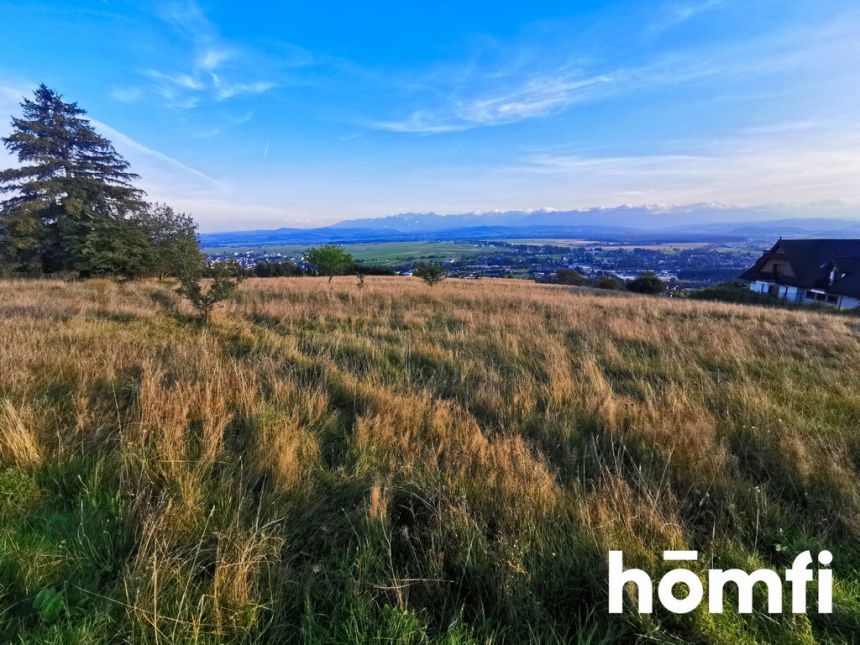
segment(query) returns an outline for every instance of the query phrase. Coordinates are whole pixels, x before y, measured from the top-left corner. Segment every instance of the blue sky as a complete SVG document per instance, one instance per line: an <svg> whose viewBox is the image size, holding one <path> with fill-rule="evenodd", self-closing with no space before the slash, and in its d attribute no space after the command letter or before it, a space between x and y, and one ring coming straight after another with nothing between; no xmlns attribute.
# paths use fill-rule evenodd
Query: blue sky
<svg viewBox="0 0 860 645"><path fill-rule="evenodd" d="M787 214L860 215L860 7L855 0L628 0L613 2L289 2L254 5L234 2L66 2L0 2L0 130L3 134L21 96L42 81L80 104L138 170L150 195L192 213L205 231L324 224L339 220L409 211L451 212L709 202L739 205L781 204Z"/></svg>

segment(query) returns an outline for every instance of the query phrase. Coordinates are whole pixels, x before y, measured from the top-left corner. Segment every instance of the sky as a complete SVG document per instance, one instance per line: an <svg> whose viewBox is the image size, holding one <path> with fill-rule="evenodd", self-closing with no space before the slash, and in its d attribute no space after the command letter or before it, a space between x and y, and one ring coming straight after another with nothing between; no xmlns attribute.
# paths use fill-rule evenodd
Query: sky
<svg viewBox="0 0 860 645"><path fill-rule="evenodd" d="M855 0L665 0L482 2L327 2L296 0L279 3L172 1L165 2L0 0L0 134L5 134L22 97L42 82L79 104L133 166L151 197L192 214L205 231L323 225L346 219L410 212L459 213L477 211L714 203L745 206L778 205L788 214L860 217L860 4ZM0 152L0 166L16 163Z"/></svg>

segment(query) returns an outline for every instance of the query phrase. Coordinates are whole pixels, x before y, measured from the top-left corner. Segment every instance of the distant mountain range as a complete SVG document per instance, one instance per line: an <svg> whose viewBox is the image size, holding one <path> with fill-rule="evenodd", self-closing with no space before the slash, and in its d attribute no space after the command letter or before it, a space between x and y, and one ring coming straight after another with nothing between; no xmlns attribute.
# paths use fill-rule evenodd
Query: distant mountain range
<svg viewBox="0 0 860 645"><path fill-rule="evenodd" d="M310 229L288 228L201 234L201 243L206 248L230 246L264 246L269 245L442 240L540 238L579 238L604 242L685 241L715 241L768 240L780 237L819 237L860 238L860 220L824 218L787 218L777 211L765 208L745 208L703 204L686 206L666 208L628 206L565 211L539 210L441 215L434 213L406 213L377 218L344 221L330 226Z"/></svg>

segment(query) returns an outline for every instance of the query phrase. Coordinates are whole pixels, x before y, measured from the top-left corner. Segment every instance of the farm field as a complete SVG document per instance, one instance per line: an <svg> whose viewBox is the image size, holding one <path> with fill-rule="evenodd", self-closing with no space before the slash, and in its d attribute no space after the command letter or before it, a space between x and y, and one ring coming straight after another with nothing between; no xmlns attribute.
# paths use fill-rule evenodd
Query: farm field
<svg viewBox="0 0 860 645"><path fill-rule="evenodd" d="M516 281L450 279L431 289L416 279L368 277L362 290L346 275L327 284L325 278L247 280L207 327L198 322L166 281L0 281L0 641L60 643L369 642L450 643L519 642L852 642L860 626L860 318L805 312L610 294ZM767 615L758 594L754 614L692 612L608 615L606 559L610 549L623 549L626 565L646 569L655 580L672 566L661 559L663 549L697 549L701 557L692 569L774 567L781 571L804 549L834 551L834 613L790 614Z"/></svg>
<svg viewBox="0 0 860 645"><path fill-rule="evenodd" d="M486 246L480 246L469 243L445 242L411 242L409 243L362 244L351 244L344 247L356 259L370 264L387 265L396 265L415 260L424 260L442 262L452 259L458 259L492 252L493 248Z"/></svg>
<svg viewBox="0 0 860 645"><path fill-rule="evenodd" d="M439 262L493 252L493 246L480 246L470 243L446 242L387 242L385 243L355 243L342 245L345 251L351 254L356 260L370 264L386 266L397 265L416 260L423 260ZM270 254L279 253L285 256L299 256L313 245L263 245L259 246L214 247L203 249L204 253L224 255L251 252L259 254ZM508 254L512 251L499 246L499 251Z"/></svg>
<svg viewBox="0 0 860 645"><path fill-rule="evenodd" d="M536 246L544 246L548 245L557 246L582 247L599 247L606 251L617 250L633 250L637 249L670 253L676 251L700 249L709 246L711 242L678 242L631 244L621 244L610 242L603 242L591 240L569 239L516 238L503 240L511 244L522 244Z"/></svg>

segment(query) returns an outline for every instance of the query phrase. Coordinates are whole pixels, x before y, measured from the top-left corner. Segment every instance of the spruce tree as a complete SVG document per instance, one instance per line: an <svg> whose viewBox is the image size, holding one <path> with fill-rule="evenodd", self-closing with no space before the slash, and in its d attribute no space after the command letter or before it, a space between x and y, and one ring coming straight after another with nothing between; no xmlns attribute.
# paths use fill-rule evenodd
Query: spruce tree
<svg viewBox="0 0 860 645"><path fill-rule="evenodd" d="M130 171L128 162L117 153L110 141L98 134L77 104L65 102L57 92L41 84L31 99L25 99L21 105L24 116L12 119L12 133L2 141L9 152L17 156L20 166L0 172L0 192L10 195L0 205L0 238L4 254L18 271L31 272L40 264L43 270L77 270L83 275L99 272L129 273L130 266L113 266L111 259L123 255L111 244L109 253L104 253L105 245L99 243L108 230L115 234L118 227L133 226L127 217L143 208L144 193L132 184L139 177ZM138 236L126 230L119 238L133 240Z"/></svg>

